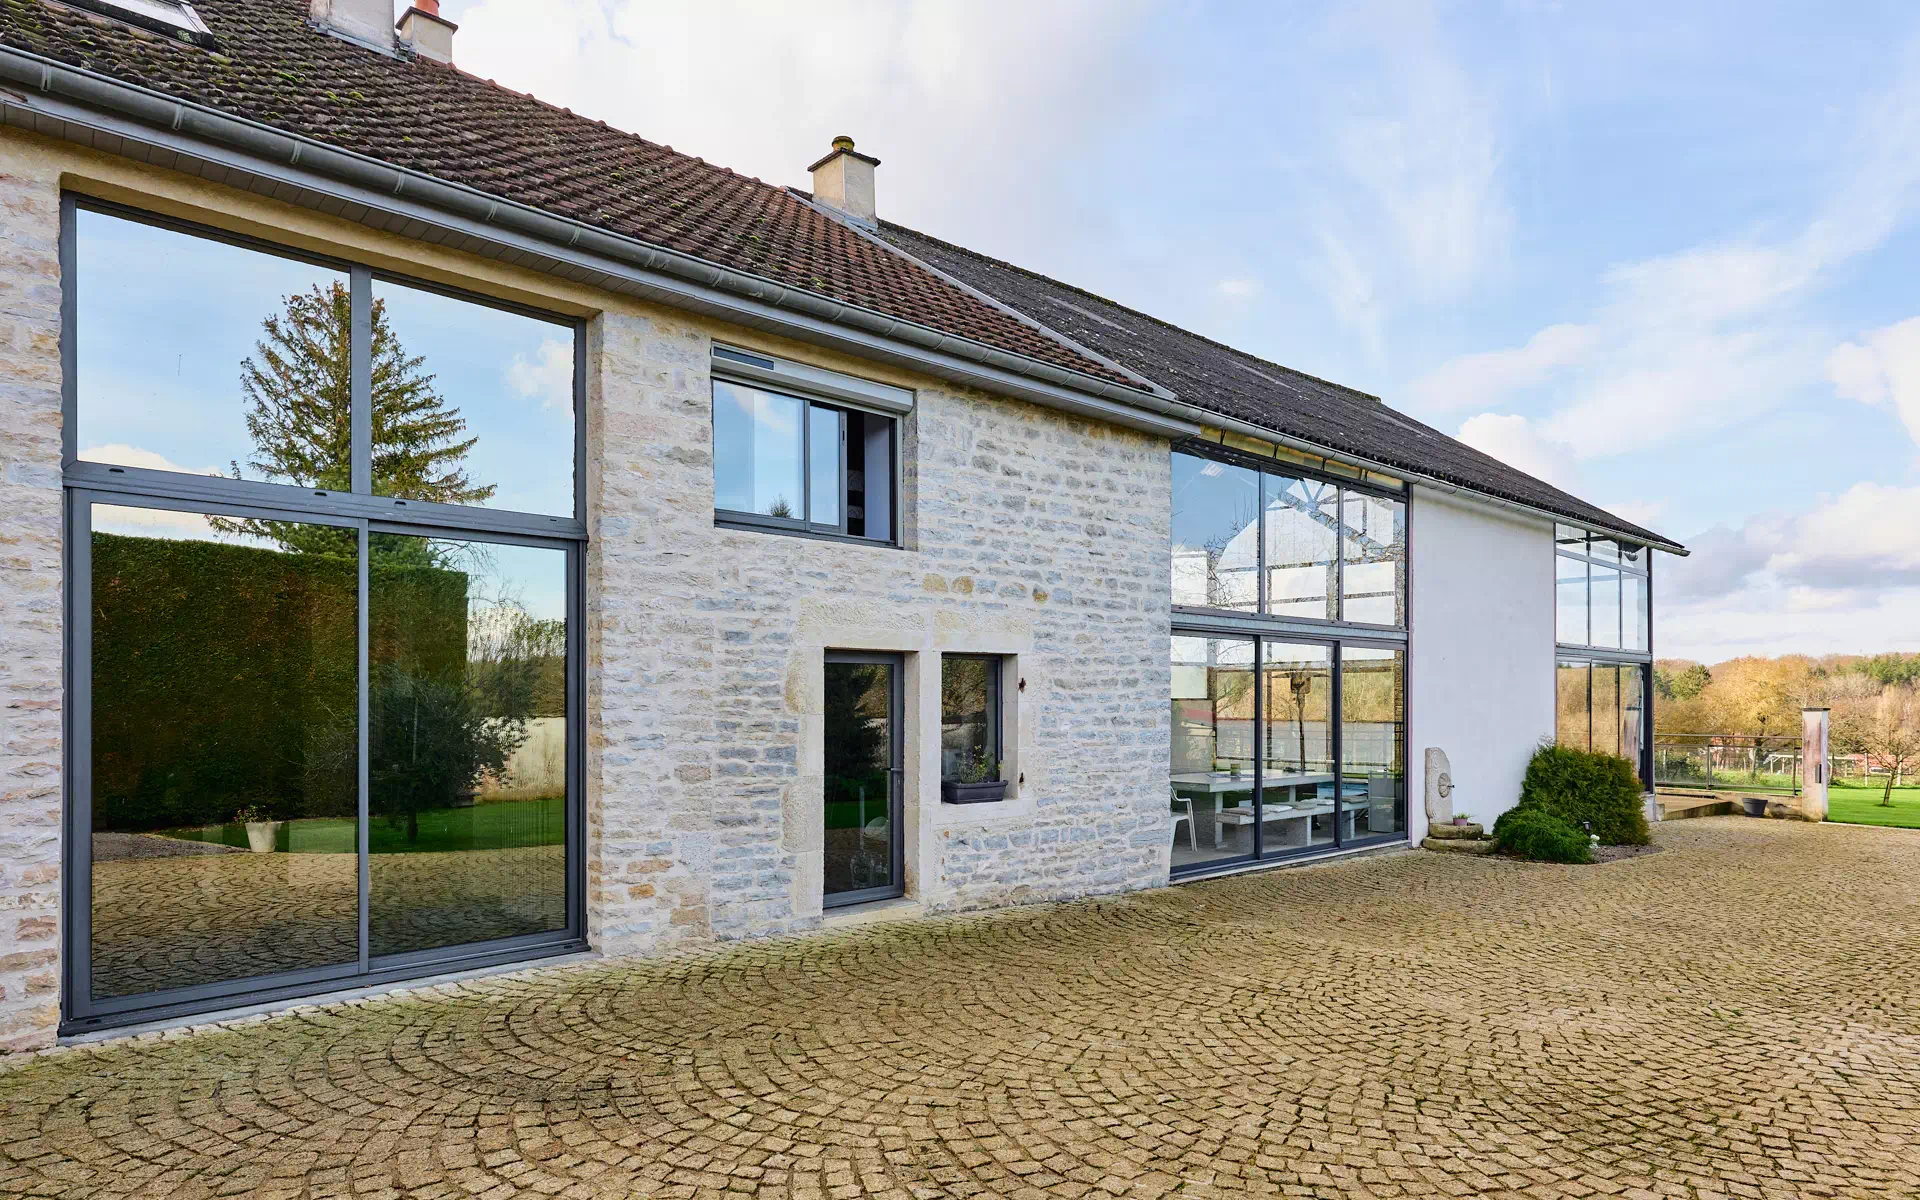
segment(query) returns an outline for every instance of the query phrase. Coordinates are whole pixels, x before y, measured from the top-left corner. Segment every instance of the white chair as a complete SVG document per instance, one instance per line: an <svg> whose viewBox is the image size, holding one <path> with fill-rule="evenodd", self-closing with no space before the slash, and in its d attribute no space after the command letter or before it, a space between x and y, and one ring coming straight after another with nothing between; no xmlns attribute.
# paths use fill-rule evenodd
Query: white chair
<svg viewBox="0 0 1920 1200"><path fill-rule="evenodd" d="M1171 827L1170 831L1176 843L1180 825L1185 822L1188 834L1190 850L1197 852L1192 811L1192 800L1179 794L1177 789L1170 785L1171 799L1170 821Z"/></svg>

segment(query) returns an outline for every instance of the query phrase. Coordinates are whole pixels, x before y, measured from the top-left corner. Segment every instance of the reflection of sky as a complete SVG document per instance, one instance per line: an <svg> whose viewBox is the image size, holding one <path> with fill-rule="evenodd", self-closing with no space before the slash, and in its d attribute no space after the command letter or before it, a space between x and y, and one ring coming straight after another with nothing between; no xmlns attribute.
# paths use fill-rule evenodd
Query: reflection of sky
<svg viewBox="0 0 1920 1200"><path fill-rule="evenodd" d="M716 381L714 393L716 503L721 509L766 514L783 501L793 516L800 516L802 504L801 442L799 423L802 406L798 400L735 384Z"/></svg>
<svg viewBox="0 0 1920 1200"><path fill-rule="evenodd" d="M282 312L285 296L346 279L343 273L83 210L77 214L77 335L78 437L83 458L149 467L226 473L235 460L249 478L258 475L244 465L254 449L245 427L239 363L255 353L265 317ZM471 479L499 487L487 507L565 515L573 513L572 328L378 281L374 293L387 302L391 325L408 355L425 358L422 369L436 376L434 387L468 422L467 435L480 438L465 462Z"/></svg>

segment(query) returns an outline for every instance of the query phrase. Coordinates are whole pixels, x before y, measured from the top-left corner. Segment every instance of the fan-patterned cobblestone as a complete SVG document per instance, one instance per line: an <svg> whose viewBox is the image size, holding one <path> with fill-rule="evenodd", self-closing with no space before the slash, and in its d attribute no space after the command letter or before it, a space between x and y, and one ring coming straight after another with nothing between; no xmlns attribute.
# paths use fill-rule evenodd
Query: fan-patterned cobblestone
<svg viewBox="0 0 1920 1200"><path fill-rule="evenodd" d="M1920 833L1717 818L1661 827L1662 854L1582 869L1415 853L1040 908L883 925L653 961L627 960L535 971L213 1029L75 1048L0 1069L0 1193L8 1196L563 1197L1220 1197L1920 1197Z"/></svg>

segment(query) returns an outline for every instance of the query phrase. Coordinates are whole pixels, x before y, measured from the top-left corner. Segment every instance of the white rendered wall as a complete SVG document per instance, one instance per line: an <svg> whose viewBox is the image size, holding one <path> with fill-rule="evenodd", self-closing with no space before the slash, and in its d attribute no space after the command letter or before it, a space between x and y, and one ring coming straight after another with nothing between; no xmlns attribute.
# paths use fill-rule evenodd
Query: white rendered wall
<svg viewBox="0 0 1920 1200"><path fill-rule="evenodd" d="M1453 810L1487 825L1516 802L1527 761L1541 738L1552 736L1555 726L1553 568L1552 525L1416 486L1412 522L1412 586L1410 670L1410 828L1416 844L1425 835L1425 750L1437 746L1449 755L1454 783Z"/></svg>

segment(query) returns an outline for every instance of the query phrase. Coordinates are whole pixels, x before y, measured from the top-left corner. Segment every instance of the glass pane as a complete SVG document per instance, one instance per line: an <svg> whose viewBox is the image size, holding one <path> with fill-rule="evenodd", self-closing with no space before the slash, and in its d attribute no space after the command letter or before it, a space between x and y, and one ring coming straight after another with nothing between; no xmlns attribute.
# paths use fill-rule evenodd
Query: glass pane
<svg viewBox="0 0 1920 1200"><path fill-rule="evenodd" d="M566 553L561 550L376 533L370 538L369 649L369 946L376 957L566 928L567 743L566 654Z"/></svg>
<svg viewBox="0 0 1920 1200"><path fill-rule="evenodd" d="M1579 645L1588 644L1588 609L1587 580L1588 564L1581 560L1556 556L1557 572L1556 603L1556 640L1562 644Z"/></svg>
<svg viewBox="0 0 1920 1200"><path fill-rule="evenodd" d="M808 495L809 519L812 523L837 527L841 524L841 491L842 487L841 462L841 412L831 409L815 406L810 409Z"/></svg>
<svg viewBox="0 0 1920 1200"><path fill-rule="evenodd" d="M1582 750L1591 749L1591 725L1589 663L1576 660L1559 660L1557 667L1557 701L1556 740L1560 745Z"/></svg>
<svg viewBox="0 0 1920 1200"><path fill-rule="evenodd" d="M1619 735L1622 722L1619 678L1621 668L1609 663L1594 663L1592 669L1592 721L1593 751L1617 756L1620 751Z"/></svg>
<svg viewBox="0 0 1920 1200"><path fill-rule="evenodd" d="M1001 756L999 746L999 660L995 658L947 655L942 657L942 780L982 783L1000 778Z"/></svg>
<svg viewBox="0 0 1920 1200"><path fill-rule="evenodd" d="M373 284L373 485L378 495L562 516L574 514L574 344L572 327L377 279Z"/></svg>
<svg viewBox="0 0 1920 1200"><path fill-rule="evenodd" d="M847 425L847 529L849 534L889 542L894 536L894 442L896 425L893 420L873 414L849 411L843 415Z"/></svg>
<svg viewBox="0 0 1920 1200"><path fill-rule="evenodd" d="M1333 844L1337 824L1335 766L1333 761L1331 648L1321 644L1268 641L1263 645L1262 662L1265 715L1262 813L1264 854L1273 855Z"/></svg>
<svg viewBox="0 0 1920 1200"><path fill-rule="evenodd" d="M1646 576L1622 575L1623 594L1622 611L1624 634L1624 649L1645 652L1650 648L1650 615L1649 580Z"/></svg>
<svg viewBox="0 0 1920 1200"><path fill-rule="evenodd" d="M714 383L714 413L716 509L799 520L803 493L800 424L806 405L798 399L716 379Z"/></svg>
<svg viewBox="0 0 1920 1200"><path fill-rule="evenodd" d="M1590 645L1607 648L1619 648L1621 644L1621 574L1617 569L1595 565L1591 569L1591 588Z"/></svg>
<svg viewBox="0 0 1920 1200"><path fill-rule="evenodd" d="M1595 535L1590 541L1588 552L1592 557L1609 562L1619 562L1620 555L1618 545L1612 540Z"/></svg>
<svg viewBox="0 0 1920 1200"><path fill-rule="evenodd" d="M1644 730L1645 706L1645 675L1650 668L1637 666L1622 666L1619 670L1620 702L1621 717L1619 739L1619 754L1633 763L1636 771L1640 770L1645 737Z"/></svg>
<svg viewBox="0 0 1920 1200"><path fill-rule="evenodd" d="M1172 588L1174 604L1251 612L1257 608L1259 473L1177 452L1172 463Z"/></svg>
<svg viewBox="0 0 1920 1200"><path fill-rule="evenodd" d="M825 665L824 760L825 839L824 892L829 901L839 895L896 887L898 878L893 856L893 823L897 816L894 711L895 667L887 663L829 662Z"/></svg>
<svg viewBox="0 0 1920 1200"><path fill-rule="evenodd" d="M1345 493L1342 499L1343 617L1345 621L1398 627L1404 624L1405 573L1407 556L1405 503L1358 493Z"/></svg>
<svg viewBox="0 0 1920 1200"><path fill-rule="evenodd" d="M1341 743L1341 835L1344 840L1405 832L1405 657L1398 649L1350 646L1341 649L1342 738Z"/></svg>
<svg viewBox="0 0 1920 1200"><path fill-rule="evenodd" d="M1583 529L1565 525L1555 524L1555 540L1558 547L1574 553L1585 553L1586 533Z"/></svg>
<svg viewBox="0 0 1920 1200"><path fill-rule="evenodd" d="M1646 570L1648 552L1645 547L1624 543L1620 543L1620 561L1628 567L1640 570Z"/></svg>
<svg viewBox="0 0 1920 1200"><path fill-rule="evenodd" d="M81 209L76 212L76 419L78 456L83 461L339 489L349 487L348 286L342 272Z"/></svg>
<svg viewBox="0 0 1920 1200"><path fill-rule="evenodd" d="M1174 870L1253 853L1254 723L1253 642L1245 639L1177 637L1172 638L1171 758L1169 823Z"/></svg>
<svg viewBox="0 0 1920 1200"><path fill-rule="evenodd" d="M304 523L241 521L181 512L93 505L91 542L92 764L92 988L94 997L114 997L357 962L359 930L357 832L358 564L354 531Z"/></svg>
<svg viewBox="0 0 1920 1200"><path fill-rule="evenodd" d="M1323 620L1337 618L1336 558L1338 541L1338 487L1329 483L1277 475L1265 475L1267 612L1275 616Z"/></svg>

